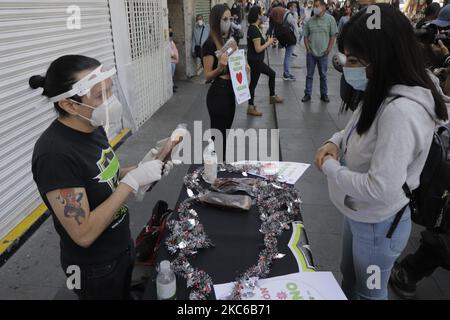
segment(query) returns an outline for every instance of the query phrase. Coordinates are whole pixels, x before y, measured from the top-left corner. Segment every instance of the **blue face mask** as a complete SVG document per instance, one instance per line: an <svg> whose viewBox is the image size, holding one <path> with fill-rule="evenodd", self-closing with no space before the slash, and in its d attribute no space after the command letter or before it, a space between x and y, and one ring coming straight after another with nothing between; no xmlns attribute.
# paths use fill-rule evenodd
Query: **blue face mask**
<svg viewBox="0 0 450 320"><path fill-rule="evenodd" d="M368 83L368 80L366 72L366 67L343 67L343 70L345 81L356 90L363 91L365 91Z"/></svg>
<svg viewBox="0 0 450 320"><path fill-rule="evenodd" d="M317 7L313 8L314 16L319 17L322 12L322 9L320 8L315 8Z"/></svg>

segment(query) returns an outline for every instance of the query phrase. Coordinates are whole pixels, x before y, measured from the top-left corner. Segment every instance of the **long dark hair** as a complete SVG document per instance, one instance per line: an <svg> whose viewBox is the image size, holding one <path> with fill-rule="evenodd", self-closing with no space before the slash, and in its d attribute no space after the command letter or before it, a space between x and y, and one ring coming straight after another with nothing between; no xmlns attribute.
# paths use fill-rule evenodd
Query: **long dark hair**
<svg viewBox="0 0 450 320"><path fill-rule="evenodd" d="M210 27L210 36L214 42L217 48L218 49L219 49L224 45L224 41L222 35L220 26L222 17L225 12L230 10L227 5L221 4L216 4L211 10L209 19Z"/></svg>
<svg viewBox="0 0 450 320"><path fill-rule="evenodd" d="M387 96L392 86L398 84L409 86L420 86L430 90L434 99L436 116L442 120L448 120L447 110L442 97L435 86L426 70L422 52L414 35L412 26L406 16L394 7L388 4L376 4L380 9L381 14L380 29L368 29L367 19L373 15L364 9L353 16L348 23L344 26L338 42L339 50L344 53L344 47L351 55L362 59L371 64L368 68L370 76L367 87L364 93L361 115L357 124L357 131L360 135L369 130L376 116L377 111Z"/></svg>
<svg viewBox="0 0 450 320"><path fill-rule="evenodd" d="M80 55L66 55L54 60L50 65L45 76L37 75L30 77L29 84L32 89L36 89L40 87L44 89L41 94L50 98L71 90L73 84L77 81L76 74L82 71L94 69L100 65L100 62L96 59ZM56 101L54 107L60 116L66 116L67 112L62 109ZM81 97L77 95L70 98L81 103Z"/></svg>
<svg viewBox="0 0 450 320"><path fill-rule="evenodd" d="M248 23L251 24L256 23L260 14L261 14L262 10L261 6L255 5L254 6L253 5L249 11L248 16Z"/></svg>

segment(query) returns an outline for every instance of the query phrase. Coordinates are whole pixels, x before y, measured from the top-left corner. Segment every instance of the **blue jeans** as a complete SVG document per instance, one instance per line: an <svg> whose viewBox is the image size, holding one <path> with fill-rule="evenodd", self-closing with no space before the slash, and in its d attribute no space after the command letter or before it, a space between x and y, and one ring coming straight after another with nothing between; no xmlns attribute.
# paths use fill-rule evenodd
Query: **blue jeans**
<svg viewBox="0 0 450 320"><path fill-rule="evenodd" d="M388 300L388 282L393 264L406 246L411 232L411 218L409 206L407 207L390 240L386 235L395 217L395 215L379 223L374 224L357 222L346 217L344 218L343 248L341 264L341 271L343 275L342 288L348 299L363 299L384 300ZM379 286L370 288L369 284L374 284L373 280L375 273L371 270L367 268L370 266L378 266L380 271Z"/></svg>
<svg viewBox="0 0 450 320"><path fill-rule="evenodd" d="M290 70L290 64L292 57L293 52L296 45L286 46L284 61L284 70L283 75L287 75L285 76L291 75Z"/></svg>
<svg viewBox="0 0 450 320"><path fill-rule="evenodd" d="M176 65L175 63L171 63L171 67L172 77L175 75Z"/></svg>
<svg viewBox="0 0 450 320"><path fill-rule="evenodd" d="M307 73L305 91L305 95L311 95L312 93L313 81L316 63L318 67L320 79L320 92L321 96L328 95L327 79L328 55L325 55L318 57L315 56L310 53L307 53Z"/></svg>

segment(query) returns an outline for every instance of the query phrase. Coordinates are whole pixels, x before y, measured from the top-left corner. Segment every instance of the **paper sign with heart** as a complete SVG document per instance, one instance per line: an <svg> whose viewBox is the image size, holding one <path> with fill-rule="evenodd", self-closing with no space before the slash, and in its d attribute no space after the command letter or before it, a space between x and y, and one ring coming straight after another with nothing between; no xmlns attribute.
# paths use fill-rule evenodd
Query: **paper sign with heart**
<svg viewBox="0 0 450 320"><path fill-rule="evenodd" d="M228 62L233 89L236 99L236 103L240 104L250 99L250 95L247 75L245 69L247 63L245 57L245 53L243 49L241 49L236 51L228 57Z"/></svg>
<svg viewBox="0 0 450 320"><path fill-rule="evenodd" d="M236 78L240 85L241 83L242 85L243 76L241 72L237 72L239 73L236 73Z"/></svg>

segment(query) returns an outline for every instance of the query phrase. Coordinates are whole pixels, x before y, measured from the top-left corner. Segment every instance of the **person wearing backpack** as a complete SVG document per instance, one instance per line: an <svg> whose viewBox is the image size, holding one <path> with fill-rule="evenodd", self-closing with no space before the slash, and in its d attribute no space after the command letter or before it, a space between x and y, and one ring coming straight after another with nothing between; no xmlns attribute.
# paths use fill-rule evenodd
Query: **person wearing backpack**
<svg viewBox="0 0 450 320"><path fill-rule="evenodd" d="M295 81L297 79L291 73L290 66L294 49L298 41L299 37L299 32L298 27L297 20L290 10L286 9L282 7L276 7L271 10L270 15L271 22L273 23L274 36L278 41L281 46L285 47L285 55L283 65L283 80L291 81Z"/></svg>
<svg viewBox="0 0 450 320"><path fill-rule="evenodd" d="M326 12L326 6L324 0L316 0L314 3L314 15L306 24L303 31L304 33L304 42L307 53L307 72L304 97L302 98L302 102L307 102L311 100L313 81L316 63L318 67L320 78L320 88L321 100L328 103L330 101L328 97L327 75L328 63L328 56L334 45L337 33L337 25L335 19Z"/></svg>
<svg viewBox="0 0 450 320"><path fill-rule="evenodd" d="M354 89L364 92L362 101L343 130L334 134L316 153L315 164L326 176L331 201L344 216L343 243L341 265L343 290L348 299L388 299L387 286L393 264L405 248L411 232L411 211L408 205L410 201L403 189L405 182L412 191L418 188L421 174L427 159L436 125L444 124L448 119L447 106L436 82L437 78L425 69L425 64L409 20L399 11L387 4L376 4L380 10L382 22L380 29L367 29L367 23L372 15L364 9L357 13L344 27L338 40L339 50L347 55L343 70L345 79Z"/></svg>
<svg viewBox="0 0 450 320"><path fill-rule="evenodd" d="M426 215L431 221L427 223L423 223L425 219L416 219L418 224L427 227L421 233L420 243L419 247L415 252L404 257L401 261L395 262L389 281L391 286L397 295L404 299L415 299L417 284L423 279L432 275L437 268L441 267L450 271L450 195L443 199L442 193L446 194L447 187L450 183L448 176L450 173L450 159L447 155L450 150L450 126L448 123L445 128L440 127L438 133L443 132L440 136L444 151L441 165L436 165L436 161L431 160L432 154L431 149L424 169L421 176L421 182L426 179L430 182L419 187L428 191L427 198L416 197L417 208L419 206L418 215ZM443 93L445 94L444 98L446 102L450 102L450 69L438 69L437 75L439 76ZM435 168L436 176L432 178L428 173L428 180L425 175L427 166L433 164ZM435 206L436 199L443 202L438 203L439 207ZM420 209L420 201L424 202L422 211ZM437 209L438 216L432 212ZM442 212L442 218L438 217ZM439 223L439 227L435 226Z"/></svg>

